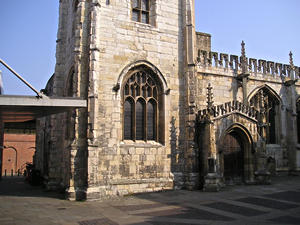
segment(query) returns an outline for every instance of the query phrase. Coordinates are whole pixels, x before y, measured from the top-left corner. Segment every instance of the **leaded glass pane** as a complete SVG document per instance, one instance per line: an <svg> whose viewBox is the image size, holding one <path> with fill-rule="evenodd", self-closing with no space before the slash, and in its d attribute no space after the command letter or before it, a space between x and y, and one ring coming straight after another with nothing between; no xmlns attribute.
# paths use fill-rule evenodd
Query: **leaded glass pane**
<svg viewBox="0 0 300 225"><path fill-rule="evenodd" d="M147 12L143 12L142 15L141 21L142 20L141 22L143 23L147 23L148 25L149 21L149 13Z"/></svg>
<svg viewBox="0 0 300 225"><path fill-rule="evenodd" d="M139 1L141 0L132 0L132 7L135 8L139 8Z"/></svg>
<svg viewBox="0 0 300 225"><path fill-rule="evenodd" d="M124 104L124 139L128 140L133 139L133 134L132 130L133 122L132 116L133 118L133 102L129 100L126 100Z"/></svg>
<svg viewBox="0 0 300 225"><path fill-rule="evenodd" d="M150 87L148 87L147 92L147 97L152 97L152 88Z"/></svg>
<svg viewBox="0 0 300 225"><path fill-rule="evenodd" d="M130 87L130 95L133 97L135 97L135 89L133 85Z"/></svg>
<svg viewBox="0 0 300 225"><path fill-rule="evenodd" d="M147 107L147 139L150 140L155 140L156 134L156 126L155 121L156 121L155 117L156 111L156 107L154 102L148 102Z"/></svg>
<svg viewBox="0 0 300 225"><path fill-rule="evenodd" d="M140 96L140 89L139 85L136 85L136 95L137 97Z"/></svg>
<svg viewBox="0 0 300 225"><path fill-rule="evenodd" d="M141 84L141 74L139 73L137 73L137 83L140 84Z"/></svg>
<svg viewBox="0 0 300 225"><path fill-rule="evenodd" d="M144 11L149 11L149 0L142 0L141 4L143 12Z"/></svg>
<svg viewBox="0 0 300 225"><path fill-rule="evenodd" d="M125 86L125 95L129 95L129 87L127 83Z"/></svg>
<svg viewBox="0 0 300 225"><path fill-rule="evenodd" d="M142 82L143 84L146 83L146 75L143 71L142 76Z"/></svg>
<svg viewBox="0 0 300 225"><path fill-rule="evenodd" d="M139 100L136 104L136 140L144 140L144 116L145 106L144 102Z"/></svg>
<svg viewBox="0 0 300 225"><path fill-rule="evenodd" d="M158 88L154 87L153 92L153 96L156 100L157 98L157 89Z"/></svg>
<svg viewBox="0 0 300 225"><path fill-rule="evenodd" d="M139 22L139 11L133 10L132 13L132 20L136 22Z"/></svg>
<svg viewBox="0 0 300 225"><path fill-rule="evenodd" d="M129 81L130 79L130 82L135 82L135 74L134 74L130 77Z"/></svg>
<svg viewBox="0 0 300 225"><path fill-rule="evenodd" d="M146 86L143 86L142 90L142 94L144 98L147 98L147 91Z"/></svg>

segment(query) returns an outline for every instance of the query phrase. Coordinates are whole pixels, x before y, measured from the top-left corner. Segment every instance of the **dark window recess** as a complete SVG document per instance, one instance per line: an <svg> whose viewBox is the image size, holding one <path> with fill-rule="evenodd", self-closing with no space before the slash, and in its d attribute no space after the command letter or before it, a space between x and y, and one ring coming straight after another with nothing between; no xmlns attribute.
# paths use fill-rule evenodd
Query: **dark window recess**
<svg viewBox="0 0 300 225"><path fill-rule="evenodd" d="M132 20L136 22L139 22L139 11L135 10L133 10L132 15Z"/></svg>
<svg viewBox="0 0 300 225"><path fill-rule="evenodd" d="M142 0L141 3L141 7L143 11L149 11L149 0Z"/></svg>
<svg viewBox="0 0 300 225"><path fill-rule="evenodd" d="M147 139L150 140L155 140L155 132L156 134L155 127L156 127L155 124L156 119L155 118L155 103L151 102L149 102L147 106Z"/></svg>
<svg viewBox="0 0 300 225"><path fill-rule="evenodd" d="M136 140L144 140L144 119L145 105L142 101L138 101L136 105Z"/></svg>
<svg viewBox="0 0 300 225"><path fill-rule="evenodd" d="M139 6L139 0L132 0L132 7L134 8L138 8Z"/></svg>
<svg viewBox="0 0 300 225"><path fill-rule="evenodd" d="M124 138L127 139L133 139L133 134L132 136L133 130L133 123L132 119L133 111L133 105L132 101L128 100L126 100L124 104Z"/></svg>
<svg viewBox="0 0 300 225"><path fill-rule="evenodd" d="M276 114L275 111L274 106L270 109L269 114L269 135L268 142L271 143L276 143L276 135L275 118Z"/></svg>
<svg viewBox="0 0 300 225"><path fill-rule="evenodd" d="M144 23L149 24L149 18L150 4L150 0L132 0L132 20L137 22L141 22Z"/></svg>

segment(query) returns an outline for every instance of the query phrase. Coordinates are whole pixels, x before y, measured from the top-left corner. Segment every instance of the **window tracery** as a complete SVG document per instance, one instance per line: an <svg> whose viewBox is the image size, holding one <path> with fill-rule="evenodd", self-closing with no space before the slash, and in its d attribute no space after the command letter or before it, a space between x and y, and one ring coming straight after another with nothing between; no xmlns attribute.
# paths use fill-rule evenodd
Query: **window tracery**
<svg viewBox="0 0 300 225"><path fill-rule="evenodd" d="M264 119L265 136L267 145L268 144L276 144L277 140L276 135L277 137L278 122L277 122L279 114L279 101L267 88L263 88L255 94L250 100L250 106L254 107L257 111L263 112L264 116L263 121Z"/></svg>
<svg viewBox="0 0 300 225"><path fill-rule="evenodd" d="M142 140L146 141L150 140L159 141L159 125L161 121L159 114L162 113L162 98L161 100L162 92L161 85L149 71L143 70L135 70L126 81L123 86L123 132L123 138L126 140Z"/></svg>

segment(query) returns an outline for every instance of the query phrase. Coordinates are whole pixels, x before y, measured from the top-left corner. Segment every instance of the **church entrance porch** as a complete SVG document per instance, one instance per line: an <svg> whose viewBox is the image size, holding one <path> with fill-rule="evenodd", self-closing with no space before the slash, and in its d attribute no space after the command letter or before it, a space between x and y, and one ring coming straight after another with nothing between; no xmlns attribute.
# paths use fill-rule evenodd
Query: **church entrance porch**
<svg viewBox="0 0 300 225"><path fill-rule="evenodd" d="M243 167L244 163L243 154L243 144L241 139L237 133L235 132L231 132L233 133L228 133L225 137L223 143L223 168L224 180L225 184L239 184L243 182L244 178L244 171Z"/></svg>
<svg viewBox="0 0 300 225"><path fill-rule="evenodd" d="M228 185L240 184L245 183L251 183L253 180L253 174L254 170L252 146L252 139L250 134L244 126L240 124L234 124L226 130L221 138L217 147L219 155L219 169L220 174L223 178L224 183Z"/></svg>

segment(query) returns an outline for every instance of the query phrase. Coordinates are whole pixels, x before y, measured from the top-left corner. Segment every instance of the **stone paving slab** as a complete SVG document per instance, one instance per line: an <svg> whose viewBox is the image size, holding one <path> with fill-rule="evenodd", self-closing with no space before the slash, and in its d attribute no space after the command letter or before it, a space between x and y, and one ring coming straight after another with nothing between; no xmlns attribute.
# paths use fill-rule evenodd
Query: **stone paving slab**
<svg viewBox="0 0 300 225"><path fill-rule="evenodd" d="M0 225L110 225L114 225L118 224L123 225L166 225L170 224L175 225L199 224L208 225L262 225L279 224L283 225L294 224L300 224L300 204L299 199L300 177L280 177L275 178L272 185L250 186L245 185L226 187L223 191L213 193L198 191L188 191L184 190L141 194L100 201L73 202L62 199L62 195L55 193L45 191L39 187L33 187L23 182L22 178L0 181Z"/></svg>
<svg viewBox="0 0 300 225"><path fill-rule="evenodd" d="M268 220L276 224L286 224L284 225L291 224L295 224L299 225L300 223L300 217L286 216L280 216L282 217L278 217L270 219Z"/></svg>
<svg viewBox="0 0 300 225"><path fill-rule="evenodd" d="M166 206L165 205L160 203L156 203L154 204L145 204L133 205L119 206L115 206L115 208L117 208L123 211L131 211L143 209L150 209L160 207Z"/></svg>
<svg viewBox="0 0 300 225"><path fill-rule="evenodd" d="M280 209L284 210L285 209L289 209L299 207L298 205L284 202L268 199L262 198L252 197L249 197L245 198L238 199L235 201L238 201L255 205L263 206L263 207L275 209Z"/></svg>
<svg viewBox="0 0 300 225"><path fill-rule="evenodd" d="M245 216L256 216L267 213L267 212L256 210L254 209L236 205L222 202L214 202L216 203L206 204L205 206L213 208L224 211L227 211L232 213L239 214Z"/></svg>
<svg viewBox="0 0 300 225"><path fill-rule="evenodd" d="M266 197L277 199L288 201L299 203L300 203L300 192L296 191L285 191L277 193L276 193L264 195Z"/></svg>
<svg viewBox="0 0 300 225"><path fill-rule="evenodd" d="M78 222L79 225L118 225L118 223L116 223L106 218L100 218L102 219L97 219L82 221Z"/></svg>
<svg viewBox="0 0 300 225"><path fill-rule="evenodd" d="M214 220L221 221L229 221L233 220L232 218L220 215L207 211L194 208L175 208L177 209L172 209L159 211L151 212L137 214L135 215L142 216L161 217L179 218L183 219L185 218L192 219L205 220L209 220L216 221Z"/></svg>

